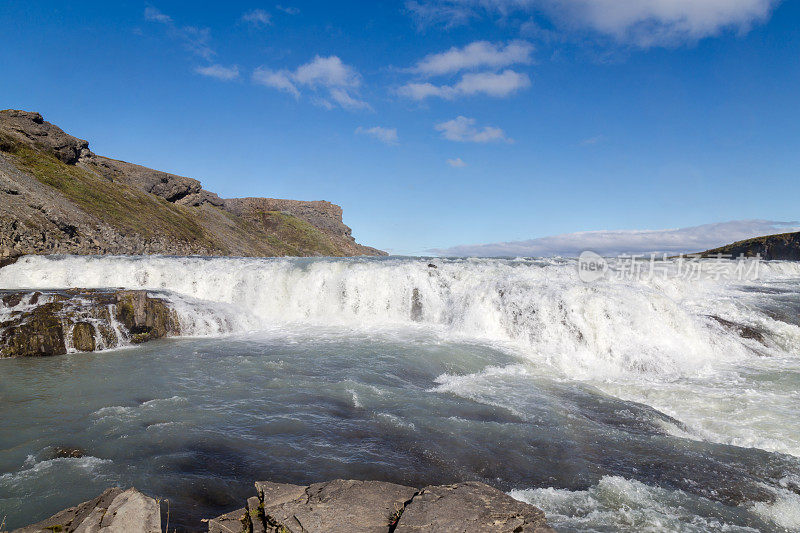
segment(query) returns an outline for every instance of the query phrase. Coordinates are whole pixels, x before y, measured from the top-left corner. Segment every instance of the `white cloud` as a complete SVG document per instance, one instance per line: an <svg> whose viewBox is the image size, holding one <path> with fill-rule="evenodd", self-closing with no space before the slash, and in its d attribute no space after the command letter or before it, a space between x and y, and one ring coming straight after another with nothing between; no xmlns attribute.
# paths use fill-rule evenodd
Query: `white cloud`
<svg viewBox="0 0 800 533"><path fill-rule="evenodd" d="M388 145L395 145L399 143L399 137L396 128L389 128L376 126L370 128L358 127L355 131L356 134L368 135Z"/></svg>
<svg viewBox="0 0 800 533"><path fill-rule="evenodd" d="M460 157L459 158L451 159L447 159L446 162L449 166L456 168L462 168L468 166Z"/></svg>
<svg viewBox="0 0 800 533"><path fill-rule="evenodd" d="M484 143L504 141L505 142L513 142L511 138L506 137L505 132L498 127L486 126L482 128L475 127L476 119L459 116L455 119L435 125L435 129L441 133L442 137L448 140L459 142L465 142Z"/></svg>
<svg viewBox="0 0 800 533"><path fill-rule="evenodd" d="M276 5L275 8L278 10L290 15L297 15L300 13L300 9L295 7L289 6Z"/></svg>
<svg viewBox="0 0 800 533"><path fill-rule="evenodd" d="M344 64L339 57L335 56L324 57L316 56L312 61L298 67L294 73L294 77L297 82L302 84L344 87L354 87L360 85L360 78L354 69Z"/></svg>
<svg viewBox="0 0 800 533"><path fill-rule="evenodd" d="M251 25L257 28L260 28L271 24L271 15L262 9L254 9L244 13L241 18L242 21Z"/></svg>
<svg viewBox="0 0 800 533"><path fill-rule="evenodd" d="M353 97L345 89L339 88L330 88L330 98L336 103L344 108L353 110L364 109L371 109L371 106L366 102Z"/></svg>
<svg viewBox="0 0 800 533"><path fill-rule="evenodd" d="M296 97L300 96L300 86L304 86L315 91L323 91L324 96L316 95L312 100L328 109L333 108L335 104L348 109L370 109L369 104L356 98L352 93L361 85L361 77L353 68L343 63L339 57L335 56L322 57L316 55L313 60L298 67L293 71L283 69L275 71L265 67L258 67L253 74L253 81L258 84L288 92Z"/></svg>
<svg viewBox="0 0 800 533"><path fill-rule="evenodd" d="M465 24L472 20L487 16L505 18L517 13L529 16L544 13L563 30L588 29L626 43L642 46L667 45L698 40L728 30L746 32L755 24L766 20L780 0L429 0L407 2L406 7L415 17L420 26L441 25L448 27Z"/></svg>
<svg viewBox="0 0 800 533"><path fill-rule="evenodd" d="M437 85L427 82L413 82L402 86L397 90L400 95L416 100L422 100L432 96L446 99L453 99L460 96L471 96L479 94L495 97L506 97L531 85L529 77L525 74L508 69L499 73L488 72L464 74L455 85Z"/></svg>
<svg viewBox="0 0 800 533"><path fill-rule="evenodd" d="M457 72L461 70L485 67L490 68L500 68L518 64L531 64L531 55L533 51L533 45L525 41L512 41L504 46L499 43L495 44L485 41L476 41L461 48L453 47L444 52L426 56L421 60L410 71L425 75L439 75Z"/></svg>
<svg viewBox="0 0 800 533"><path fill-rule="evenodd" d="M230 67L227 67L217 64L204 67L198 67L194 70L201 75L214 78L225 81L233 80L239 77L239 67L235 65Z"/></svg>
<svg viewBox="0 0 800 533"><path fill-rule="evenodd" d="M300 93L292 80L292 73L286 70L274 71L264 67L260 67L254 70L252 78L255 83L287 92L288 92L296 97L300 97Z"/></svg>
<svg viewBox="0 0 800 533"><path fill-rule="evenodd" d="M144 15L145 19L149 21L160 22L158 23L168 24L172 22L172 18L163 13L155 7L149 6L145 8Z"/></svg>
<svg viewBox="0 0 800 533"><path fill-rule="evenodd" d="M675 229L651 230L591 231L557 235L530 240L477 245L464 245L443 249L429 250L433 253L449 256L508 256L513 257L578 256L582 251L590 250L605 256L613 256L623 254L646 254L652 252L674 254L700 252L744 239L776 233L800 230L800 222L785 222L762 220L740 220Z"/></svg>
<svg viewBox="0 0 800 533"><path fill-rule="evenodd" d="M181 42L188 51L207 60L211 60L217 53L209 45L211 38L209 28L200 28L192 26L185 26L181 27L174 24L173 19L156 8L149 6L145 8L144 15L146 20L163 24L168 28L168 34L173 38Z"/></svg>
<svg viewBox="0 0 800 533"><path fill-rule="evenodd" d="M718 34L722 29L729 28L740 31L747 31L755 23L766 19L777 2L773 0L551 0L549 8L554 15L562 20L573 21L622 41L632 42L644 46L649 46L680 41L691 41Z"/></svg>
<svg viewBox="0 0 800 533"><path fill-rule="evenodd" d="M500 73L473 73L465 74L455 87L456 91L461 94L470 95L481 93L491 96L498 97L505 97L521 89L529 87L531 83L527 75L516 72L512 70L506 70Z"/></svg>

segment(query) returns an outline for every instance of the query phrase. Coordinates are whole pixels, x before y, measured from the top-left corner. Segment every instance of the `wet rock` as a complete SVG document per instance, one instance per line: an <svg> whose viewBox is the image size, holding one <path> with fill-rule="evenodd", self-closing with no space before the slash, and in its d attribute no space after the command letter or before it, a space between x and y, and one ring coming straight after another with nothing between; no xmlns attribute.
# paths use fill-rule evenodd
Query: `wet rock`
<svg viewBox="0 0 800 533"><path fill-rule="evenodd" d="M53 448L52 457L55 458L80 458L86 456L85 450L75 447L71 447L57 446Z"/></svg>
<svg viewBox="0 0 800 533"><path fill-rule="evenodd" d="M83 352L88 352L112 348L126 342L139 343L180 333L178 317L165 300L148 296L146 291L119 291L76 289L59 291L2 291L0 297L4 307L13 308L0 323L0 357L23 357L61 355L71 348Z"/></svg>
<svg viewBox="0 0 800 533"><path fill-rule="evenodd" d="M411 317L412 321L421 321L423 314L423 307L421 299L420 292L418 288L414 288L412 294Z"/></svg>
<svg viewBox="0 0 800 533"><path fill-rule="evenodd" d="M149 297L145 291L121 291L116 294L117 305L116 310L116 318L132 333L131 342L136 344L163 337L171 334L176 335L180 333L179 322L175 313L164 300Z"/></svg>
<svg viewBox="0 0 800 533"><path fill-rule="evenodd" d="M61 355L66 353L66 348L62 326L58 314L62 308L62 304L53 302L42 305L31 311L21 313L10 320L0 325L0 357L43 356Z"/></svg>
<svg viewBox="0 0 800 533"><path fill-rule="evenodd" d="M746 325L727 320L715 315L707 315L724 327L736 333L741 337L747 339L752 339L762 344L765 344L765 340L763 334L754 328Z"/></svg>
<svg viewBox="0 0 800 533"><path fill-rule="evenodd" d="M126 490L112 487L96 498L65 510L39 523L16 530L11 533L52 533L56 531L67 533L78 532L115 533L119 532L134 533L160 533L161 529L160 507L155 500L144 495L133 488Z"/></svg>
<svg viewBox="0 0 800 533"><path fill-rule="evenodd" d="M421 491L411 487L375 481L336 480L305 486L267 482L256 482L258 497L248 498L247 507L209 521L209 531L216 533L248 532L315 533L349 531L387 533L394 531L417 532L549 532L543 512L533 506L517 501L498 490L483 484L472 482L446 486L429 487Z"/></svg>
<svg viewBox="0 0 800 533"><path fill-rule="evenodd" d="M76 350L84 352L94 352L96 347L95 340L95 330L93 325L88 322L79 322L73 327L72 334L72 338L73 346Z"/></svg>
<svg viewBox="0 0 800 533"><path fill-rule="evenodd" d="M25 295L22 293L16 292L18 293L11 293L3 295L0 299L6 307L15 307L20 304L22 300Z"/></svg>
<svg viewBox="0 0 800 533"><path fill-rule="evenodd" d="M17 260L22 256L18 255L12 255L14 256L9 256L0 258L0 268L11 265L17 262Z"/></svg>

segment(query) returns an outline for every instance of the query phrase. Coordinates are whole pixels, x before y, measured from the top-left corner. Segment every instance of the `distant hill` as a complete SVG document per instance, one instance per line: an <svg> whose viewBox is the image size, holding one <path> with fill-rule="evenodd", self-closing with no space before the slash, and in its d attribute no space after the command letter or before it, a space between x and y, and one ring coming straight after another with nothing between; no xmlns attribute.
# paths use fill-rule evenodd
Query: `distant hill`
<svg viewBox="0 0 800 533"><path fill-rule="evenodd" d="M767 260L789 260L796 261L800 260L800 232L793 232L753 238L736 242L722 247L709 250L701 253L702 256L714 256L718 254L729 255L735 258L742 254L746 257L753 257L760 254L761 258Z"/></svg>
<svg viewBox="0 0 800 533"><path fill-rule="evenodd" d="M330 256L385 255L382 251L355 243L349 227L342 222L342 208L327 201L303 201L262 198L223 199L203 189L199 181L96 155L90 151L88 142L69 135L34 112L0 110L0 258L29 254L140 254L266 256Z"/></svg>

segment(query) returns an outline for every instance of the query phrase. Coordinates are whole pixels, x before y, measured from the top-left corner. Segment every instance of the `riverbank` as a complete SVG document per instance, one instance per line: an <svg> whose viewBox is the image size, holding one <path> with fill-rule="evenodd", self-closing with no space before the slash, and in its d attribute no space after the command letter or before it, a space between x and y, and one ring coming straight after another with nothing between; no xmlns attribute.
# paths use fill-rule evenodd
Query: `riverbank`
<svg viewBox="0 0 800 533"><path fill-rule="evenodd" d="M248 499L244 507L211 519L204 519L210 533L334 533L346 531L372 533L419 533L435 531L439 533L551 533L542 510L512 498L500 491L482 483L470 482L419 489L380 481L335 480L306 486L268 482L255 482L256 494ZM169 530L167 501L167 517L161 516L162 503L132 488L127 490L112 488L96 498L60 512L41 522L18 529L11 533L68 533L90 531L101 533L158 533Z"/></svg>

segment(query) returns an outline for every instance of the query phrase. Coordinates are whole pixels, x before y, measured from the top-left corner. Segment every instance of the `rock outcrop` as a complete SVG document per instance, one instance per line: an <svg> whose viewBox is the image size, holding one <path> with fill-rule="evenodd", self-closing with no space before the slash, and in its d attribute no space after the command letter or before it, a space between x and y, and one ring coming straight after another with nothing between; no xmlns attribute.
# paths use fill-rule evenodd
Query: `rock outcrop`
<svg viewBox="0 0 800 533"><path fill-rule="evenodd" d="M112 487L96 498L60 512L42 522L13 531L12 533L51 533L56 532L71 533L75 532L88 533L161 533L161 517L159 504L152 498L145 496L134 488L126 490Z"/></svg>
<svg viewBox="0 0 800 533"><path fill-rule="evenodd" d="M357 244L342 219L342 208L328 202L310 202L261 198L222 199L201 187L200 181L93 154L87 141L69 135L37 113L14 110L0 111L0 259L27 254L165 254L169 255L302 256L325 255L333 256L382 255L381 251Z"/></svg>
<svg viewBox="0 0 800 533"><path fill-rule="evenodd" d="M765 236L740 241L721 247L699 253L703 257L714 257L720 255L734 259L741 256L748 257L754 257L758 255L765 260L781 260L800 261L800 232L787 233Z"/></svg>
<svg viewBox="0 0 800 533"><path fill-rule="evenodd" d="M180 334L180 323L175 312L164 299L152 297L145 291L117 290L111 291L70 289L62 291L0 291L0 357L24 357L62 355L70 351L88 352L111 348L130 343L137 344L153 339Z"/></svg>
<svg viewBox="0 0 800 533"><path fill-rule="evenodd" d="M257 495L248 499L246 507L208 521L209 533L331 533L345 531L376 533L402 532L407 533L427 532L448 533L509 533L550 532L542 511L530 505L516 500L496 489L478 482L468 482L451 485L427 487L421 490L391 483L372 481L337 480L305 486L267 482L256 482Z"/></svg>

